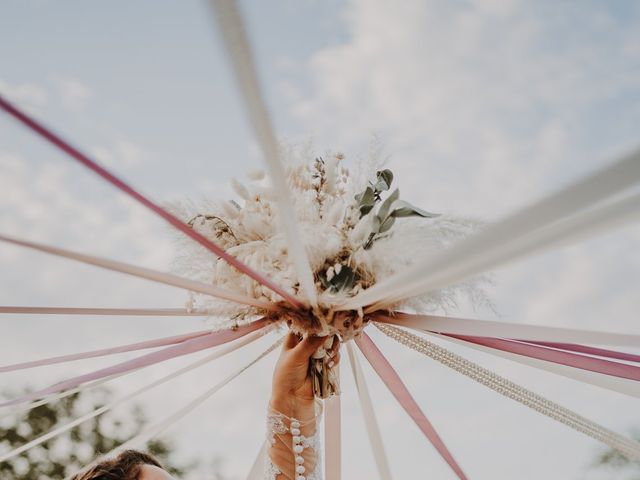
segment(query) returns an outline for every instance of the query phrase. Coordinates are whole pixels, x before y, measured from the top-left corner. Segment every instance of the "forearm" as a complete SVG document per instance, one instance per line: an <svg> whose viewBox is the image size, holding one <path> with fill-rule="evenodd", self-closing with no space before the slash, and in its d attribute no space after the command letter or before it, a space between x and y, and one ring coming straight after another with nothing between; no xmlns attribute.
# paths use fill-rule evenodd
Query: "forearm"
<svg viewBox="0 0 640 480"><path fill-rule="evenodd" d="M279 473L271 472L276 475L269 480L310 480L316 477L315 473L318 457L315 446L318 432L315 398L302 398L291 395L283 395L274 393L269 404L269 420L268 424L270 443L268 454L272 464Z"/></svg>

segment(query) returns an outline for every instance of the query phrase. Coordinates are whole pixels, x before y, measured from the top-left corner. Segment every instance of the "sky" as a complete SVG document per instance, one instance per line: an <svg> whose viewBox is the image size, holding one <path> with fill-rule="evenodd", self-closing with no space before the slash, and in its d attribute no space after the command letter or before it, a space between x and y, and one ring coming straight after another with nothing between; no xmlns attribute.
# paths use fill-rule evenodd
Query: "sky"
<svg viewBox="0 0 640 480"><path fill-rule="evenodd" d="M328 149L342 151L352 166L368 156L372 144L381 144L404 198L428 210L495 220L605 165L640 144L640 5L636 2L487 0L481 1L279 0L242 2L268 102L279 138L288 145L311 143L320 154ZM0 93L23 107L157 201L232 197L229 181L262 163L205 1L98 2L29 0L2 3L0 10ZM0 114L0 232L162 270L169 270L174 252L170 232L163 223L6 117ZM375 337L470 478L513 479L554 478L595 480L617 476L591 467L601 447L592 440L504 398L419 355L398 346L374 331ZM497 311L461 311L456 314L514 322L639 333L640 226L631 224L615 232L526 259L491 272L495 283L491 293ZM181 307L187 298L183 291L0 244L0 305L139 307ZM221 456L228 477L245 477L262 442L271 371L276 358L274 353L213 397L206 405L166 433L183 457ZM203 328L197 318L50 317L5 315L1 317L0 364L119 344ZM640 425L637 400L455 346L451 349L623 434ZM374 399L394 478L455 478L367 366L363 364ZM262 351L273 339L268 339L141 397L149 418L160 418ZM343 367L343 475L353 480L377 478L347 363ZM35 387L109 363L109 358L3 376L2 388ZM113 383L120 393L185 363L172 361Z"/></svg>

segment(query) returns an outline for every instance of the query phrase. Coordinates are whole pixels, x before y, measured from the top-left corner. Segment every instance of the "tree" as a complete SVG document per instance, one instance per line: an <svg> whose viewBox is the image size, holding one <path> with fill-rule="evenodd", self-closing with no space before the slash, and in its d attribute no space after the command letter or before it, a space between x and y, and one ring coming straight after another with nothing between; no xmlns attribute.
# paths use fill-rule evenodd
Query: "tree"
<svg viewBox="0 0 640 480"><path fill-rule="evenodd" d="M617 451L612 449L607 449L599 454L595 462L597 467L621 471L620 472L628 475L628 480L640 480L640 462L636 461L630 460L622 455ZM640 441L640 431L634 431L631 435L635 440Z"/></svg>
<svg viewBox="0 0 640 480"><path fill-rule="evenodd" d="M135 405L124 413L109 412L81 424L64 433L37 446L8 461L0 462L0 480L32 480L61 479L79 470L99 455L110 451L139 432L147 422L141 406ZM6 452L38 437L59 426L66 424L91 409L98 408L109 402L113 395L108 389L102 389L79 394L74 394L51 403L39 406L29 411L24 416L4 416L0 411L0 451ZM155 439L147 444L145 451L155 456L170 473L178 478L184 478L198 463L180 464L173 459L171 442L161 439Z"/></svg>

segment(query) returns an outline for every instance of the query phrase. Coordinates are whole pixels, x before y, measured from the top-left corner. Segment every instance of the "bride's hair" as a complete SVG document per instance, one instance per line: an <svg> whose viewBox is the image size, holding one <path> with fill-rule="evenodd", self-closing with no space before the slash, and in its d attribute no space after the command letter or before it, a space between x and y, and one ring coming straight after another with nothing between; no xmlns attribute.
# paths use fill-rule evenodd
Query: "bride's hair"
<svg viewBox="0 0 640 480"><path fill-rule="evenodd" d="M113 459L109 459L93 465L72 477L72 480L137 480L139 476L142 465L150 465L162 468L159 462L152 456L135 450L125 450Z"/></svg>

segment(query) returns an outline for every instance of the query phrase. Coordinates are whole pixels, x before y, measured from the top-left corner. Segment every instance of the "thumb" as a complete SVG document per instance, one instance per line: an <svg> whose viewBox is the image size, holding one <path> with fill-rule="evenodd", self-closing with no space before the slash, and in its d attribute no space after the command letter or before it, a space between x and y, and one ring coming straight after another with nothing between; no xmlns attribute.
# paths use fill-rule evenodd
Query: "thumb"
<svg viewBox="0 0 640 480"><path fill-rule="evenodd" d="M296 354L298 356L302 359L308 360L315 351L323 344L327 337L310 336L306 336L293 350Z"/></svg>

